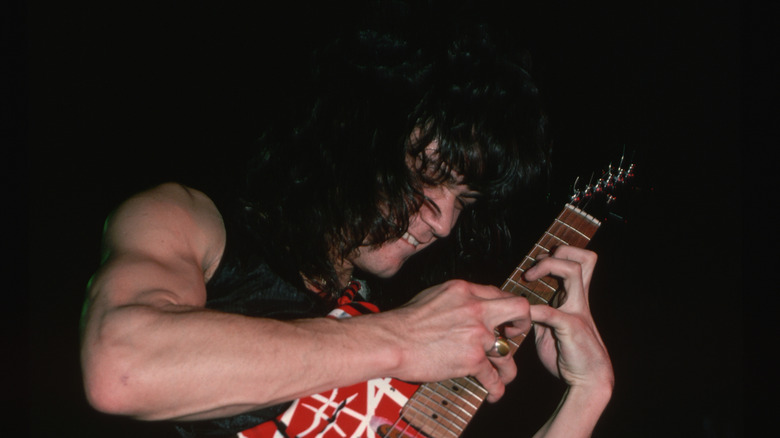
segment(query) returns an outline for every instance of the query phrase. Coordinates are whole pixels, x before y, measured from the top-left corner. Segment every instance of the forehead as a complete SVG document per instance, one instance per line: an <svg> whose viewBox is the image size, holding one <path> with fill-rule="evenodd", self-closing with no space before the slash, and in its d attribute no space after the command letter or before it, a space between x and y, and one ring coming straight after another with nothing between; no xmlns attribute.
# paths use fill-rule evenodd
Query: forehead
<svg viewBox="0 0 780 438"><path fill-rule="evenodd" d="M426 184L439 184L460 185L466 183L467 178L457 164L452 162L452 158L442 156L439 140L434 138L423 147L413 148L407 152L407 164L412 171Z"/></svg>
<svg viewBox="0 0 780 438"><path fill-rule="evenodd" d="M407 154L416 157L417 169L424 169L429 172L433 169L438 172L439 170L448 175L451 169L469 179L480 179L484 170L485 160L490 152L490 148L485 148L485 139L478 135L478 131L474 126L460 125L446 130L442 127L431 122L424 123L413 129L408 138Z"/></svg>

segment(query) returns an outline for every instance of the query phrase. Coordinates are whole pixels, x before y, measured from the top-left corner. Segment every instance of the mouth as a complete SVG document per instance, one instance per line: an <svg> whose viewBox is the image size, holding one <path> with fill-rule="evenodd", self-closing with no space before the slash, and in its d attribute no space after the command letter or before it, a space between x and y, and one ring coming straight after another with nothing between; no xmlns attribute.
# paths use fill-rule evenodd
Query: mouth
<svg viewBox="0 0 780 438"><path fill-rule="evenodd" d="M420 242L413 236L407 232L405 232L401 238L407 242L411 245L416 249L420 244Z"/></svg>

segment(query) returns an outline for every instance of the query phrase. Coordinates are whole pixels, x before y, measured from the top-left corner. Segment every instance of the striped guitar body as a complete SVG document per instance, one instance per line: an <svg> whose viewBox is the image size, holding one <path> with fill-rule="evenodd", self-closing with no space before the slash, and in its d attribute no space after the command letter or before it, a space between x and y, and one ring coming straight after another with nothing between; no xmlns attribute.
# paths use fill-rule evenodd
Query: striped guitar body
<svg viewBox="0 0 780 438"><path fill-rule="evenodd" d="M381 437L414 438L449 436L436 431L439 427L433 422L428 427L430 436L422 432L420 426L406 421L420 420L424 423L427 418L444 422L446 430L463 429L488 394L473 378L452 379L434 384L417 385L392 378L375 379L296 400L288 409L273 421L266 422L239 434L239 438L282 438L293 437L308 438ZM367 310L377 312L376 308L368 303L359 302L352 304L347 304L334 310L328 317L341 318L356 316Z"/></svg>
<svg viewBox="0 0 780 438"><path fill-rule="evenodd" d="M421 413L428 417L437 418L436 407L451 407L463 412L459 415L447 415L443 412L443 418L447 418L449 428L456 427L465 428L467 421L463 419L472 417L487 393L474 379L453 379L433 385L420 385L391 378L380 378L298 399L283 413L273 421L266 422L239 434L239 438L285 438L289 437L312 438L374 437L420 438L428 436L420 433L416 427L406 422L405 418L416 418L415 413ZM346 290L348 299L330 313L327 317L341 319L380 311L372 303L351 300L360 296L361 283L353 282ZM436 406L431 407L432 401Z"/></svg>
<svg viewBox="0 0 780 438"><path fill-rule="evenodd" d="M379 436L399 418L399 413L420 386L391 378L376 379L298 399L283 413L274 420L263 423L239 434L239 438L284 438L288 437L313 438L373 437ZM361 284L353 281L346 290L347 300L329 314L330 318L342 319L369 313L375 313L379 310L373 304L351 299L359 296Z"/></svg>
<svg viewBox="0 0 780 438"><path fill-rule="evenodd" d="M346 437L389 438L456 438L460 436L487 396L487 391L473 377L461 377L438 382L417 385L392 378L377 379L303 398L294 402L288 410L275 419L240 433L239 438L342 438ZM606 194L608 203L615 199L607 191L614 185L632 176L633 164L626 171L619 167L614 174L611 168L596 184L576 193L502 286L502 290L527 298L531 304L556 304L561 298L562 287L555 278L548 276L532 282L523 280L523 273L535 263L539 255L547 253L559 246L566 245L584 248L602 223L574 205L590 202L594 196ZM346 305L335 310L328 316L336 318L352 317L379 310L369 303L357 302L356 306ZM511 354L515 353L525 336L508 339Z"/></svg>

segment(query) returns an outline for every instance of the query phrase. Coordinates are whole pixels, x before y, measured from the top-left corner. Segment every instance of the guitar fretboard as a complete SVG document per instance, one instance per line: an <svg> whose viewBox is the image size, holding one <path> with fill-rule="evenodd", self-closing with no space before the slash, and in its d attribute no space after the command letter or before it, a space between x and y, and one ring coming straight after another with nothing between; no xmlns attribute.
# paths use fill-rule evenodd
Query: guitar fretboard
<svg viewBox="0 0 780 438"><path fill-rule="evenodd" d="M459 437L487 396L487 391L473 377L462 377L439 382L422 384L402 410L401 418L406 424L402 425L398 424L381 436L390 437L414 437L453 438ZM567 245L584 248L600 226L600 222L578 208L567 204L562 211L502 286L502 290L527 298L531 304L548 304L555 305L561 289L558 279L548 276L532 282L525 281L522 277L524 272L532 266L541 254L548 253L558 246ZM509 340L512 355L526 337L520 336Z"/></svg>

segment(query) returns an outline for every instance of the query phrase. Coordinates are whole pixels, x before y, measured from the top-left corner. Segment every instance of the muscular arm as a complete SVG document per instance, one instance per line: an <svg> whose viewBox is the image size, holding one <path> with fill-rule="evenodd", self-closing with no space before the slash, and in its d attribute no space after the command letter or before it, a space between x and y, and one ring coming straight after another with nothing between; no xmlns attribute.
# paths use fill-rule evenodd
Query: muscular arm
<svg viewBox="0 0 780 438"><path fill-rule="evenodd" d="M204 194L171 183L129 199L109 220L105 235L105 261L90 283L82 344L82 363L88 400L99 410L144 419L202 419L232 415L376 377L394 376L411 380L434 380L470 374L480 376L496 399L514 374L513 365L503 364L496 370L483 354L492 341L492 326L529 315L527 301L507 296L494 289L454 281L429 291L414 303L399 310L340 321L322 318L284 322L205 310L206 293L205 284L219 262L225 244L225 232L218 210Z"/></svg>
<svg viewBox="0 0 780 438"><path fill-rule="evenodd" d="M211 311L204 308L206 297L205 283L219 261L224 247L225 233L218 211L205 195L171 183L134 197L121 206L108 222L105 238L105 262L90 284L82 348L82 360L88 398L98 409L145 419L214 417L228 415L271 404L344 383L344 377L336 370L347 361L357 365L351 369L383 369L389 365L381 359L397 357L392 351L380 351L382 343L374 349L375 356L350 354L350 345L344 345L344 324L324 319L308 320L286 323ZM323 345L342 347L338 355Z"/></svg>

